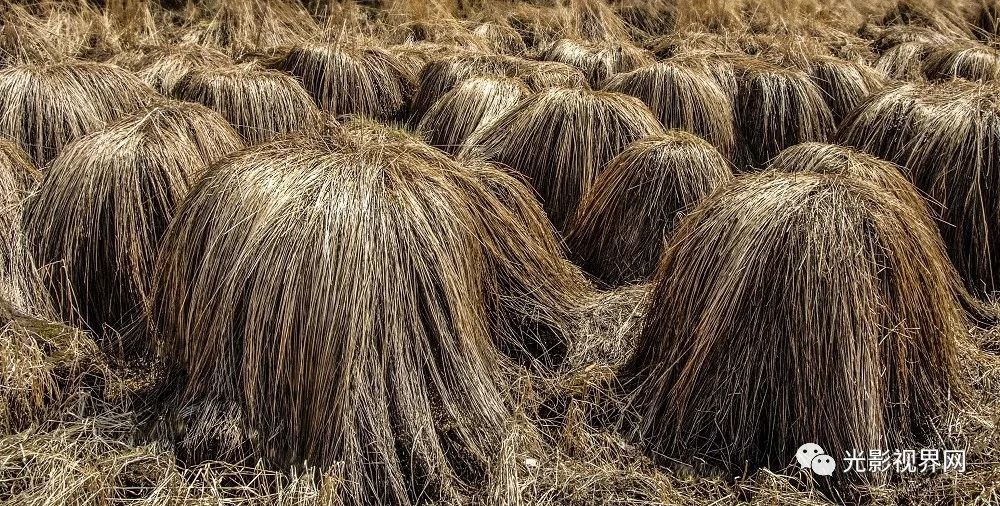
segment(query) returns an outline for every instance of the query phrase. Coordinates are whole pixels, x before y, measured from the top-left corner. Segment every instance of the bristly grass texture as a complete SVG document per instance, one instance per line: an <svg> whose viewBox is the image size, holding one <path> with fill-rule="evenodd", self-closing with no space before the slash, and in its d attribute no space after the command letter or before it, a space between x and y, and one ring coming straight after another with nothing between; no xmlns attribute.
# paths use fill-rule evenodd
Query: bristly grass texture
<svg viewBox="0 0 1000 506"><path fill-rule="evenodd" d="M560 39L545 54L544 59L564 63L579 68L587 78L591 86L595 88L600 88L608 78L618 73L630 71L644 65L653 63L653 56L647 51L627 43L615 42L587 42L568 39Z"/></svg>
<svg viewBox="0 0 1000 506"><path fill-rule="evenodd" d="M762 167L785 147L808 141L826 141L834 129L833 116L820 88L813 83L806 74L799 71L784 69L765 64L748 64L740 74L736 113L742 152L739 157L738 168L745 170Z"/></svg>
<svg viewBox="0 0 1000 506"><path fill-rule="evenodd" d="M0 292L4 301L13 310L38 316L53 316L53 308L46 289L34 263L24 235L23 217L24 205L30 194L36 190L42 176L19 147L9 140L0 139L0 260Z"/></svg>
<svg viewBox="0 0 1000 506"><path fill-rule="evenodd" d="M472 134L512 108L531 93L519 79L510 78L482 77L469 79L460 83L436 101L423 117L417 127L431 145L439 148L448 153L455 154L464 147Z"/></svg>
<svg viewBox="0 0 1000 506"><path fill-rule="evenodd" d="M1000 91L994 84L984 85L961 81L937 84L923 99L925 113L912 132L903 150L905 157L903 164L912 171L914 183L939 205L940 230L951 258L970 290L979 295L988 296L1000 288L1000 232L997 227L997 220L1000 216L1000 190L994 182L1000 174L1000 153L996 144L1000 138L1000 110L998 106Z"/></svg>

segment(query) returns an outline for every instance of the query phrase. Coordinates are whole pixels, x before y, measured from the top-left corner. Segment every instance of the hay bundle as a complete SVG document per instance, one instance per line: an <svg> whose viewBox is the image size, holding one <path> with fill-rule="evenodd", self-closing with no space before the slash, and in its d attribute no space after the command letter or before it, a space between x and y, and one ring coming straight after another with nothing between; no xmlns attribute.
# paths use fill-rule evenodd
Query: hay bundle
<svg viewBox="0 0 1000 506"><path fill-rule="evenodd" d="M665 240L670 237L679 216L732 177L732 170L727 162L711 144L689 133L675 130L664 135L645 138L633 143L609 162L590 190L586 194L570 224L566 240L570 250L577 256L583 269L607 285L615 286L650 278L655 270Z"/></svg>
<svg viewBox="0 0 1000 506"><path fill-rule="evenodd" d="M777 470L794 463L794 452L803 441L819 443L831 456L856 448L919 448L933 437L932 424L962 392L955 353L968 328L948 278L948 259L935 232L911 207L872 184L839 174L765 172L746 176L710 196L680 224L658 268L651 308L634 357L622 370L621 378L634 393L634 405L643 418L636 431L660 455L688 462L706 462L738 475L762 466ZM884 474L839 477L880 482Z"/></svg>
<svg viewBox="0 0 1000 506"><path fill-rule="evenodd" d="M806 141L825 141L833 132L834 127L832 114L823 97L821 90L802 72L765 65L751 64L743 71L737 101L738 134L742 140L741 169L759 168L786 147Z"/></svg>
<svg viewBox="0 0 1000 506"><path fill-rule="evenodd" d="M35 190L41 178L41 173L32 165L22 150L9 140L0 139L0 291L6 304L16 311L39 316L50 316L52 311L45 287L35 268L23 236L22 216L25 199Z"/></svg>
<svg viewBox="0 0 1000 506"><path fill-rule="evenodd" d="M459 84L434 103L418 124L417 130L423 133L429 144L452 154L457 153L473 133L510 109L530 93L523 83L513 78L494 78L484 77L468 79Z"/></svg>
<svg viewBox="0 0 1000 506"><path fill-rule="evenodd" d="M141 56L135 63L135 71L140 78L155 90L164 95L169 95L176 84L185 74L197 68L209 68L224 67L232 65L233 61L223 53L215 49L185 44L173 46L167 46L155 48Z"/></svg>
<svg viewBox="0 0 1000 506"><path fill-rule="evenodd" d="M1000 92L995 86L957 81L939 84L932 93L924 97L925 113L902 151L907 154L904 165L912 171L915 184L940 205L941 232L953 262L970 290L978 294L989 294L1000 289L1000 231L997 224L1000 219L1000 189L997 184L1000 174L1000 111L997 106Z"/></svg>
<svg viewBox="0 0 1000 506"><path fill-rule="evenodd" d="M418 122L434 103L461 81L474 77L515 77L518 69L514 61L499 55L475 54L467 54L437 59L426 64L420 74L418 80L418 86L413 99L412 110L412 118L414 123Z"/></svg>
<svg viewBox="0 0 1000 506"><path fill-rule="evenodd" d="M954 38L950 36L930 28L910 25L897 25L888 27L880 31L872 43L875 50L881 53L885 52L892 48L904 43L917 42L933 46L940 46L950 44L954 42Z"/></svg>
<svg viewBox="0 0 1000 506"><path fill-rule="evenodd" d="M872 183L915 210L913 217L920 218L923 225L932 228L936 226L931 209L926 199L914 185L907 169L851 148L837 145L820 143L804 143L786 149L771 161L768 170L789 173L806 172L843 175ZM953 286L953 290L965 309L970 320L981 326L990 327L996 324L997 316L996 310L981 302L968 292L954 266L949 264L947 276Z"/></svg>
<svg viewBox="0 0 1000 506"><path fill-rule="evenodd" d="M885 74L888 78L898 80L915 81L924 80L923 63L929 49L926 44L919 42L906 42L892 47L881 55L874 65L875 70Z"/></svg>
<svg viewBox="0 0 1000 506"><path fill-rule="evenodd" d="M522 55L527 52L527 47L523 39L518 31L506 24L494 23L486 22L488 23L480 23L472 29L472 33L486 41L490 49L498 53L515 56Z"/></svg>
<svg viewBox="0 0 1000 506"><path fill-rule="evenodd" d="M415 78L404 64L390 53L376 47L365 47L361 42L353 44L343 43L303 45L294 48L278 63L278 68L297 77L321 109L336 116L349 115L359 115L384 120L398 117L404 112L414 91Z"/></svg>
<svg viewBox="0 0 1000 506"><path fill-rule="evenodd" d="M695 134L710 142L727 158L732 156L735 146L735 131L733 107L727 94L713 77L699 69L666 61L612 77L605 86L605 90L623 93L639 98L649 106L666 128L684 130Z"/></svg>
<svg viewBox="0 0 1000 506"><path fill-rule="evenodd" d="M965 44L960 46L943 47L930 52L924 60L923 68L925 76L930 80L947 80L958 78L982 82L993 81L1000 77L1000 52L987 46L976 44Z"/></svg>
<svg viewBox="0 0 1000 506"><path fill-rule="evenodd" d="M423 144L366 126L332 138L292 138L247 150L212 167L191 194L167 234L159 264L154 317L162 334L164 358L182 370L178 414L211 417L211 406L235 407L243 414L234 425L245 434L247 449L280 470L305 462L323 469L341 461L345 478L343 502L409 504L433 500L456 501L482 479L509 427L510 406L505 389L511 368L493 342L519 338L501 330L507 317L491 313L506 304L521 307L530 295L515 293L514 286L546 288L559 273L538 271L549 262L534 240L475 174ZM192 420L183 439L195 458L228 458L226 444L213 448L196 429L227 430L217 423Z"/></svg>
<svg viewBox="0 0 1000 506"><path fill-rule="evenodd" d="M767 168L771 171L791 174L796 173L838 174L864 181L870 182L913 208L916 213L927 217L926 224L932 225L928 204L904 173L904 168L855 149L839 145L815 142L807 142L790 147L784 150L771 160Z"/></svg>
<svg viewBox="0 0 1000 506"><path fill-rule="evenodd" d="M177 207L204 167L225 155L242 147L239 137L222 117L201 105L165 102L71 143L49 167L36 195L29 202L25 211L26 235L36 262L45 266L45 279L64 319L104 335L105 350L118 346L114 333L123 331L140 318L151 300L151 275L159 242ZM144 350L145 343L120 343L125 354Z"/></svg>
<svg viewBox="0 0 1000 506"><path fill-rule="evenodd" d="M172 96L179 99L203 104L221 114L236 130L249 145L257 144L287 133L314 130L319 120L319 112L310 96L294 78L282 72L265 69L256 64L251 63L217 68L195 68L180 79L171 92Z"/></svg>
<svg viewBox="0 0 1000 506"><path fill-rule="evenodd" d="M730 98L734 105L738 95L740 82L738 78L739 73L736 67L744 67L748 59L745 55L724 51L692 50L681 52L669 58L669 62L691 68L696 68L712 76Z"/></svg>
<svg viewBox="0 0 1000 506"><path fill-rule="evenodd" d="M531 96L475 134L461 155L476 156L508 166L526 176L539 194L547 214L559 230L564 230L584 193L589 189L606 163L634 140L664 132L657 119L641 101L623 94L566 88L550 88Z"/></svg>
<svg viewBox="0 0 1000 506"><path fill-rule="evenodd" d="M888 161L905 166L907 153L904 149L907 142L915 134L924 115L924 108L920 100L930 91L927 85L916 83L906 83L890 87L869 97L844 119L837 131L836 137L837 143L854 147Z"/></svg>
<svg viewBox="0 0 1000 506"><path fill-rule="evenodd" d="M853 111L862 100L885 85L886 77L875 69L866 65L836 58L819 56L810 61L809 74L814 83L822 90L824 98L831 111L834 125L838 125L846 115Z"/></svg>
<svg viewBox="0 0 1000 506"><path fill-rule="evenodd" d="M592 87L600 87L610 77L617 73L631 71L641 66L653 63L654 59L651 54L647 51L627 43L617 42L586 42L567 39L560 39L547 50L543 59L567 64L578 68L583 72Z"/></svg>
<svg viewBox="0 0 1000 506"><path fill-rule="evenodd" d="M4 99L0 104L0 136L14 140L38 166L44 168L67 143L80 136L101 128L108 123L133 112L148 104L154 92L134 75L116 66L96 63L68 62L55 64L14 66L0 71L0 94Z"/></svg>
<svg viewBox="0 0 1000 506"><path fill-rule="evenodd" d="M514 60L518 68L518 76L534 93L550 87L567 87L590 88L587 80L582 71L573 66L558 62L526 60Z"/></svg>

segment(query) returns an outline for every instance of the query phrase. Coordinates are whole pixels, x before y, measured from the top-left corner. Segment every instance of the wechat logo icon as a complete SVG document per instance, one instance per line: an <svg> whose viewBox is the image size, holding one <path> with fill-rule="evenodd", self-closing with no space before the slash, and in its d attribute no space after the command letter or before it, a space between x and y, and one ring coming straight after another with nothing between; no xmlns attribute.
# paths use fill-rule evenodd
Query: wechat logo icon
<svg viewBox="0 0 1000 506"><path fill-rule="evenodd" d="M814 443L806 443L799 447L796 453L796 459L802 469L806 468L811 469L814 474L821 476L831 476L836 468L836 462L834 458L826 454L822 447Z"/></svg>

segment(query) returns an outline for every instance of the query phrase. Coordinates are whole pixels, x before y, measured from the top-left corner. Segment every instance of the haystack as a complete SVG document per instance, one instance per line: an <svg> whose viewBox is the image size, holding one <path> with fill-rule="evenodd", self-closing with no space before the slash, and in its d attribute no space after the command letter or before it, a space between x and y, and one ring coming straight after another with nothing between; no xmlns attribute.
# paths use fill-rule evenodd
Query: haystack
<svg viewBox="0 0 1000 506"><path fill-rule="evenodd" d="M839 125L845 116L854 110L863 100L883 87L886 83L886 76L877 70L866 65L833 57L825 57L821 56L812 59L809 63L809 74L814 83L822 90L824 98L831 111L834 125Z"/></svg>
<svg viewBox="0 0 1000 506"><path fill-rule="evenodd" d="M481 77L469 79L462 82L435 102L423 117L417 128L425 137L428 143L449 153L454 154L464 147L470 136L479 129L512 108L531 92L518 79Z"/></svg>
<svg viewBox="0 0 1000 506"><path fill-rule="evenodd" d="M929 53L924 60L923 68L925 76L930 80L948 80L959 78L973 81L988 82L997 80L1000 76L1000 51L981 44L965 44L937 48Z"/></svg>
<svg viewBox="0 0 1000 506"><path fill-rule="evenodd" d="M546 52L544 56L545 60L561 62L578 68L583 72L591 86L596 88L601 87L608 78L618 73L631 71L641 66L651 64L654 60L651 54L645 50L624 42L588 42L569 39L561 39L553 44Z"/></svg>
<svg viewBox="0 0 1000 506"><path fill-rule="evenodd" d="M163 340L162 357L179 370L176 415L187 430L180 441L188 460L237 457L245 451L278 470L307 463L322 469L339 464L345 478L342 502L349 504L389 503L398 504L461 500L483 479L510 427L511 406L507 390L513 366L497 349L498 342L524 338L507 332L494 322L513 321L492 312L504 307L526 307L526 297L517 290L550 286L560 275L539 270L549 262L507 208L468 170L418 141L367 125L325 138L290 138L245 151L212 167L191 194L168 232L159 261L154 316ZM224 439L229 428L212 421L213 406L238 411L232 426L242 437L234 442Z"/></svg>
<svg viewBox="0 0 1000 506"><path fill-rule="evenodd" d="M784 148L798 143L812 141L826 141L835 128L832 114L819 87L815 85L805 73L762 64L749 64L742 72L737 103L737 115L742 148L739 165L739 169L761 168Z"/></svg>
<svg viewBox="0 0 1000 506"><path fill-rule="evenodd" d="M728 96L714 77L695 67L673 63L668 60L615 76L606 83L604 90L623 93L639 98L657 115L661 123L668 129L678 129L693 133L710 142L727 158L733 155L736 144L733 107Z"/></svg>
<svg viewBox="0 0 1000 506"><path fill-rule="evenodd" d="M786 149L773 159L767 169L772 171L790 173L806 172L824 174L839 174L872 183L914 209L913 218L919 218L924 226L932 228L937 226L927 197L913 185L910 170L848 147L822 143L803 143ZM980 301L968 291L954 266L947 264L947 276L957 297L966 311L969 321L986 328L996 325L998 317L997 310L989 305Z"/></svg>
<svg viewBox="0 0 1000 506"><path fill-rule="evenodd" d="M478 23L472 30L472 33L486 41L490 48L497 53L515 56L519 56L527 53L527 47L523 39L518 31L506 24L502 24L493 22Z"/></svg>
<svg viewBox="0 0 1000 506"><path fill-rule="evenodd" d="M36 189L41 178L41 173L32 165L22 150L9 140L0 139L0 292L4 301L12 310L37 316L51 316L53 311L46 289L36 269L24 238L22 216L25 200Z"/></svg>
<svg viewBox="0 0 1000 506"><path fill-rule="evenodd" d="M319 112L310 96L292 76L275 70L268 70L251 63L225 67L193 69L181 78L171 91L172 96L179 99L203 104L221 114L236 130L248 145L254 145L288 133L314 130L319 122Z"/></svg>
<svg viewBox="0 0 1000 506"><path fill-rule="evenodd" d="M516 59L512 60L518 68L517 77L523 81L534 93L550 87L565 87L590 88L586 77L581 70L573 66L558 62Z"/></svg>
<svg viewBox="0 0 1000 506"><path fill-rule="evenodd" d="M968 337L962 310L948 279L948 258L936 233L908 205L874 185L842 174L764 172L739 178L707 199L680 224L658 268L651 308L635 355L620 373L642 418L635 431L659 458L711 465L741 476L761 466L778 471L795 463L795 451L805 442L816 442L832 457L857 448L920 448L931 441L935 423L962 394L957 359L958 343ZM831 480L885 483L886 474L839 474Z"/></svg>
<svg viewBox="0 0 1000 506"><path fill-rule="evenodd" d="M868 98L856 107L854 111L846 117L839 127L836 136L837 143L853 147L882 159L904 166L909 155L905 149L905 145L917 132L926 112L923 103L924 97L930 93L930 89L926 84L916 83L905 83L888 87Z"/></svg>
<svg viewBox="0 0 1000 506"><path fill-rule="evenodd" d="M929 48L924 42L905 42L892 47L883 53L874 64L874 69L884 74L891 79L907 81L919 81L924 79L923 67Z"/></svg>
<svg viewBox="0 0 1000 506"><path fill-rule="evenodd" d="M531 96L475 134L460 155L478 157L508 166L526 176L539 194L547 214L559 230L564 230L584 193L588 191L606 163L633 141L663 132L662 125L640 100L623 94L567 88L550 88Z"/></svg>
<svg viewBox="0 0 1000 506"><path fill-rule="evenodd" d="M649 279L655 270L664 243L671 235L679 217L733 176L732 170L725 158L710 144L698 137L686 132L674 130L664 135L642 139L631 144L610 162L584 197L569 226L566 242L584 269L609 287Z"/></svg>
<svg viewBox="0 0 1000 506"><path fill-rule="evenodd" d="M152 275L159 241L188 190L206 166L243 145L237 134L220 115L202 105L174 102L157 105L71 143L47 170L37 193L27 204L25 215L26 235L36 262L44 268L45 279L63 319L97 333L105 350L121 350L125 356L146 350L146 342L118 342L118 336L140 321L150 304Z"/></svg>
<svg viewBox="0 0 1000 506"><path fill-rule="evenodd" d="M299 45L292 49L278 64L278 68L295 76L312 96L318 106L324 111L339 117L343 115L359 115L384 120L399 118L406 111L415 89L415 78L410 69L389 52L362 42L336 42L328 44Z"/></svg>
<svg viewBox="0 0 1000 506"><path fill-rule="evenodd" d="M143 54L135 63L135 71L140 78L155 90L165 96L169 95L178 81L186 74L194 69L226 67L232 65L233 61L223 53L214 49L187 44L158 47Z"/></svg>
<svg viewBox="0 0 1000 506"><path fill-rule="evenodd" d="M417 80L418 86L413 99L411 119L414 125L418 122L434 103L461 81L474 77L515 77L519 71L515 61L500 55L484 54L468 54L441 58L428 62L423 68Z"/></svg>
<svg viewBox="0 0 1000 506"><path fill-rule="evenodd" d="M1000 91L996 86L959 81L938 84L923 100L925 114L913 130L902 152L905 156L904 165L912 171L914 183L940 206L940 230L953 262L971 291L986 296L1000 289L1000 229L997 224L1000 217L1000 188L996 185L1000 174L1000 110L998 106Z"/></svg>
<svg viewBox="0 0 1000 506"><path fill-rule="evenodd" d="M112 65L84 62L66 62L57 64L12 66L0 71L0 94L4 99L0 104L0 136L14 140L42 170L67 143L80 136L96 130L147 105L155 93L131 73Z"/></svg>

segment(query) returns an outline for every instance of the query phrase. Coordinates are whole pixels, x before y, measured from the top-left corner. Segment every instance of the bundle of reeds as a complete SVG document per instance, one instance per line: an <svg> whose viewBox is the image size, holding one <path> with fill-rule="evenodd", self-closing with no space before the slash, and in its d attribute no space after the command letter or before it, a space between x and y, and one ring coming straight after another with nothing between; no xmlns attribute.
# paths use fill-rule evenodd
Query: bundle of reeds
<svg viewBox="0 0 1000 506"><path fill-rule="evenodd" d="M925 108L921 100L929 93L930 88L924 84L911 82L888 87L871 96L860 104L842 122L835 137L838 143L854 147L888 161L905 166L908 155L903 148L919 129L918 124L924 120Z"/></svg>
<svg viewBox="0 0 1000 506"><path fill-rule="evenodd" d="M844 174L805 172L788 174L771 171L743 176L707 199L681 223L659 266L650 310L635 356L620 373L642 418L636 431L657 455L693 463L705 462L739 475L759 466L779 470L794 462L796 448L804 441L817 443L831 456L856 448L908 448L930 443L934 424L964 391L958 379L957 350L967 331L962 311L948 278L948 258L935 231L911 206L873 184ZM838 475L832 480L885 483L885 474Z"/></svg>
<svg viewBox="0 0 1000 506"><path fill-rule="evenodd" d="M0 135L15 141L40 168L44 169L65 145L77 137L92 132L125 115L132 113L148 104L155 93L134 75L116 66L105 64L73 61L64 63L20 65L0 70L0 96L6 97L0 104Z"/></svg>
<svg viewBox="0 0 1000 506"><path fill-rule="evenodd" d="M803 142L814 141L826 141L835 127L832 114L823 97L822 91L801 71L785 69L761 63L746 62L746 67L741 72L736 112L742 151L737 158L739 168L744 170L763 167L768 161L786 147Z"/></svg>
<svg viewBox="0 0 1000 506"><path fill-rule="evenodd" d="M687 132L672 130L665 135L646 138L633 143L611 160L584 197L571 222L567 234L567 244L584 269L608 286L643 281L651 277L656 267L664 243L671 235L679 217L718 187L732 178L732 170L725 158L709 143Z"/></svg>
<svg viewBox="0 0 1000 506"><path fill-rule="evenodd" d="M192 69L180 79L170 92L174 98L202 104L221 114L236 130L248 145L258 144L284 134L314 130L320 121L319 112L310 96L292 76L278 71L264 69L259 64L249 63L224 67Z"/></svg>
<svg viewBox="0 0 1000 506"><path fill-rule="evenodd" d="M834 126L839 125L845 116L852 112L865 98L881 89L886 83L886 76L876 69L863 64L832 57L825 57L821 56L812 59L809 63L809 74L814 83L822 90L824 98L831 111Z"/></svg>
<svg viewBox="0 0 1000 506"><path fill-rule="evenodd" d="M697 68L675 63L668 60L615 76L608 81L604 89L637 97L649 106L666 128L684 130L695 134L710 142L727 158L733 155L736 144L733 107L728 96L714 77Z"/></svg>
<svg viewBox="0 0 1000 506"><path fill-rule="evenodd" d="M145 53L134 62L134 70L140 78L155 90L165 96L169 95L178 81L186 74L194 69L227 67L233 64L232 60L226 55L220 51L205 47L188 44L156 47Z"/></svg>
<svg viewBox="0 0 1000 506"><path fill-rule="evenodd" d="M154 263L160 239L188 190L206 166L243 145L237 134L220 115L201 105L170 101L140 112L99 131L75 140L53 161L25 212L26 233L35 261L44 268L45 280L63 319L95 332L104 348L128 356L147 351L147 342L122 342L118 336L140 322L149 307Z"/></svg>
<svg viewBox="0 0 1000 506"><path fill-rule="evenodd" d="M964 44L941 47L929 52L924 60L923 67L925 76L931 80L948 80L958 78L974 81L987 82L997 80L1000 76L1000 52L985 45L964 43Z"/></svg>
<svg viewBox="0 0 1000 506"><path fill-rule="evenodd" d="M280 470L307 462L322 468L341 462L345 480L341 500L348 504L386 503L408 504L467 496L498 455L494 452L509 429L511 406L506 390L512 366L497 349L525 336L505 331L514 320L497 310L533 311L525 318L538 318L536 302L562 279L559 264L509 210L518 200L500 201L479 173L456 164L437 151L405 135L369 125L354 125L327 137L291 137L242 152L212 167L192 192L168 232L159 261L154 315L162 340L161 356L179 371L176 413L187 428L181 440L189 459L228 458L235 444ZM231 444L212 407L240 412L232 426L243 438Z"/></svg>
<svg viewBox="0 0 1000 506"><path fill-rule="evenodd" d="M953 262L972 292L985 296L996 291L1000 285L1000 237L996 224L1000 214L1000 194L996 182L1000 174L1000 153L996 152L1000 131L1000 111L997 107L1000 90L995 86L958 81L939 84L923 97L924 112L902 151L905 156L904 165L912 171L914 181L940 208L940 230Z"/></svg>
<svg viewBox="0 0 1000 506"><path fill-rule="evenodd" d="M341 42L295 46L278 64L278 68L297 77L321 109L336 116L349 115L358 115L385 120L401 118L407 109L415 87L415 78L410 69L389 52L359 41L351 43Z"/></svg>
<svg viewBox="0 0 1000 506"><path fill-rule="evenodd" d="M464 147L472 134L513 107L531 92L520 80L509 78L483 77L469 79L462 82L435 102L423 117L417 127L431 145L451 154L455 154Z"/></svg>
<svg viewBox="0 0 1000 506"><path fill-rule="evenodd" d="M460 156L478 157L505 165L525 175L538 192L547 214L559 230L564 230L583 196L603 169L606 163L633 141L664 132L657 119L641 101L624 94L566 88L548 88L528 98L474 134Z"/></svg>
<svg viewBox="0 0 1000 506"><path fill-rule="evenodd" d="M436 101L462 81L474 77L513 77L517 75L517 66L514 61L500 55L482 54L468 54L441 58L428 62L423 68L417 80L418 84L412 103L412 117L413 125L417 123Z"/></svg>
<svg viewBox="0 0 1000 506"><path fill-rule="evenodd" d="M592 87L599 88L610 77L618 73L630 71L642 66L653 63L653 57L649 52L628 43L618 42L589 42L570 39L560 39L547 50L544 56L545 60L561 62L575 67L581 70L587 78L589 83Z"/></svg>
<svg viewBox="0 0 1000 506"><path fill-rule="evenodd" d="M876 70L883 73L890 79L909 81L919 81L924 79L924 72L923 67L929 48L924 42L906 42L894 46L883 53L873 65Z"/></svg>

